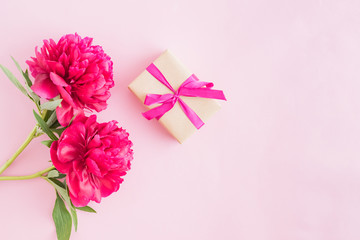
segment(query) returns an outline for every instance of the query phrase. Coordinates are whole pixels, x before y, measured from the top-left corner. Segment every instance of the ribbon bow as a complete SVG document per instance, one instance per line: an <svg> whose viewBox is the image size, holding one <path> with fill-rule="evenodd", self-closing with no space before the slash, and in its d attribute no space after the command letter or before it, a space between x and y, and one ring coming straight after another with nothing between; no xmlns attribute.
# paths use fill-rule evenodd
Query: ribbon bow
<svg viewBox="0 0 360 240"><path fill-rule="evenodd" d="M179 96L195 97L210 98L215 99L226 100L225 96L221 90L216 90L210 89L213 87L213 83L207 82L202 82L193 74L185 81L180 86L176 92L160 71L154 64L150 64L146 70L154 77L160 82L173 92L173 94L147 94L145 99L144 104L149 106L150 105L158 103L163 103L159 106L142 113L145 118L149 120L155 118L158 120L167 112L172 109L177 101L178 101L182 109L186 115L193 124L197 129L201 128L204 124L204 123L200 118Z"/></svg>

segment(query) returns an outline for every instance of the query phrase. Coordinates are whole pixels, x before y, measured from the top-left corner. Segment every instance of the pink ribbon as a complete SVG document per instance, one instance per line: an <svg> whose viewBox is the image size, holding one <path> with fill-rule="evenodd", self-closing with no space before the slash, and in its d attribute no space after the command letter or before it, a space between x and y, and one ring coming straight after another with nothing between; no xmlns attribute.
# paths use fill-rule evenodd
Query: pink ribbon
<svg viewBox="0 0 360 240"><path fill-rule="evenodd" d="M173 94L147 94L145 99L144 104L149 106L150 105L158 103L161 105L142 113L145 118L149 120L155 118L158 120L167 112L172 109L177 101L178 101L182 109L186 115L193 124L197 129L201 128L205 124L200 118L179 96L195 97L210 98L215 99L226 100L225 96L221 90L216 90L210 89L213 87L213 83L207 82L201 82L194 74L190 76L187 80L183 82L177 91L175 91L160 71L154 64L150 64L146 70L154 77L160 82L173 92Z"/></svg>

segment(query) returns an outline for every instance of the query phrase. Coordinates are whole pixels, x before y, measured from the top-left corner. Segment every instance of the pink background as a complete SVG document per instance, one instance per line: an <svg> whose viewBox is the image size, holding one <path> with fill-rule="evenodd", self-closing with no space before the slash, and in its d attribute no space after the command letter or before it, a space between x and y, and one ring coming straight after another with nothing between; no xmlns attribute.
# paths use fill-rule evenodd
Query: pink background
<svg viewBox="0 0 360 240"><path fill-rule="evenodd" d="M0 16L0 62L16 72L9 55L14 56L25 69L25 60L34 55L34 47L42 44L42 39L53 38L57 41L62 34L78 32L82 36L90 36L113 58L116 85L113 89L108 109L99 115L99 121L118 120L129 132L134 145L135 160L119 191L99 204L90 204L97 210L97 214L79 213L79 230L72 234L72 239L233 239L276 240L360 240L360 60L360 2L356 0L273 0L171 1L167 0L155 1L41 1L37 0L1 1ZM153 60L167 47L202 80L214 82L217 89L223 89L229 101L222 104L223 108L197 133L181 146L155 121L147 121L139 113L145 109L126 87ZM0 182L0 216L1 239L55 239L56 235L51 216L55 195L51 186L41 178L19 182ZM35 124L32 112L33 105L0 73L1 85L0 103L1 115L0 162L4 162L18 147ZM8 170L5 175L31 174L48 166L49 153L47 148L40 144L41 138L34 141Z"/></svg>

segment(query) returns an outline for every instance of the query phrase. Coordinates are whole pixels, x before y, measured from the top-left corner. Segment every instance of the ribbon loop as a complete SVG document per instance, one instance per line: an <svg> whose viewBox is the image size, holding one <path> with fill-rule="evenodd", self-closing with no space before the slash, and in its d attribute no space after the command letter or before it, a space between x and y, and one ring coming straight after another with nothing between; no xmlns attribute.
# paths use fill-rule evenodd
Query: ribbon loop
<svg viewBox="0 0 360 240"><path fill-rule="evenodd" d="M151 109L143 113L143 115L146 119L150 120L154 118L158 120L167 112L172 109L177 101L178 101L181 107L185 114L197 129L201 128L205 124L200 118L179 96L196 97L209 98L213 99L226 100L222 90L216 90L210 89L213 87L213 83L207 82L202 82L193 74L187 79L183 82L176 92L157 67L153 63L148 66L146 70L155 78L173 92L173 94L147 94L144 103L146 105L151 105L157 103L161 105Z"/></svg>

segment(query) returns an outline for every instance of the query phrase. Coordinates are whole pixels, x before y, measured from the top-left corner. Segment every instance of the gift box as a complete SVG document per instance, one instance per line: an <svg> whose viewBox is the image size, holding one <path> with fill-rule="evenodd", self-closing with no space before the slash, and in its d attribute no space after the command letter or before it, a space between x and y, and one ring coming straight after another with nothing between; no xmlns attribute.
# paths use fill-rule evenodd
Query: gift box
<svg viewBox="0 0 360 240"><path fill-rule="evenodd" d="M190 71L170 52L166 50L143 72L128 86L129 88L136 96L149 110L142 114L148 119L156 118L168 131L172 135L181 143L194 133L216 112L221 108L216 99L220 99L225 100L223 92L219 90L212 90L213 83L202 82Z"/></svg>

